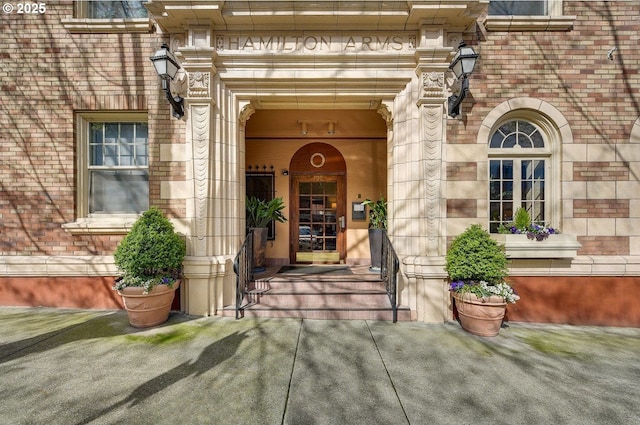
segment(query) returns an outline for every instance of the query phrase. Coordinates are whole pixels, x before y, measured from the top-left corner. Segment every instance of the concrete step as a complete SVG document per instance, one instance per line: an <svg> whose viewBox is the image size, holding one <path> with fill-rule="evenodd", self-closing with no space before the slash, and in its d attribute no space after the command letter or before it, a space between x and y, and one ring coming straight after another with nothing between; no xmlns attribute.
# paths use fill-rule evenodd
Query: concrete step
<svg viewBox="0 0 640 425"><path fill-rule="evenodd" d="M243 303L243 316L247 317L361 320L392 320L392 309L384 284L376 273L351 273L331 268L314 267L309 269L297 268L292 272L280 273L267 273L257 276L256 280L249 285L251 289ZM411 310L407 307L398 307L398 320L411 321ZM222 313L232 317L236 311L230 308Z"/></svg>
<svg viewBox="0 0 640 425"><path fill-rule="evenodd" d="M265 281L256 281L254 284L255 290L259 291L276 290L281 291L311 293L312 292L318 293L339 292L376 291L385 291L384 284L379 279L359 280L299 280L272 279Z"/></svg>
<svg viewBox="0 0 640 425"><path fill-rule="evenodd" d="M385 308L390 308L388 294L384 291L330 292L291 292L279 290L270 290L265 292L254 292L250 294L250 302L264 306L280 308L335 308L340 309Z"/></svg>
<svg viewBox="0 0 640 425"><path fill-rule="evenodd" d="M349 308L345 309L335 308L310 308L306 309L302 308L290 309L254 305L246 307L243 311L244 317L259 318L297 318L327 320L369 320L392 321L392 311L390 307L377 309L369 308L359 309ZM398 307L398 321L411 321L411 313L408 307Z"/></svg>

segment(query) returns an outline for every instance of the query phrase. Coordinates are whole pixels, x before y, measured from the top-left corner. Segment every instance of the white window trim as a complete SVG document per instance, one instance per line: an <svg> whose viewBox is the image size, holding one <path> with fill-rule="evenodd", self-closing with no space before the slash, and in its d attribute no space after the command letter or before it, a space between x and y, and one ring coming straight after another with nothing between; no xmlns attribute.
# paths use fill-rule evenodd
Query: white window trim
<svg viewBox="0 0 640 425"><path fill-rule="evenodd" d="M539 124L539 120L533 120L525 117L531 114L524 110L519 110L507 114L494 124L492 132L488 141L489 144L494 133L503 125L508 122L515 121L524 121L532 124L537 128L544 140L544 148L521 148L517 147L511 148L488 148L488 160L512 160L514 176L513 181L513 195L512 200L514 213L521 206L522 200L521 185L522 181L521 166L523 160L545 160L545 188L549 188L550 178L552 174L551 160L552 156L550 147L550 143L547 137L548 132L544 131ZM550 197L550 190L545 189L544 212L544 216L548 218L552 215L551 206L548 197ZM492 201L489 198L489 206Z"/></svg>
<svg viewBox="0 0 640 425"><path fill-rule="evenodd" d="M562 15L563 9L563 0L548 0L548 15L533 15L529 16L521 15L487 15L486 19L483 24L487 31L494 31L496 32L505 31L568 31L572 29L577 18L575 15L568 16Z"/></svg>
<svg viewBox="0 0 640 425"><path fill-rule="evenodd" d="M511 201L513 205L514 214L517 209L521 207L522 200L521 185L522 181L521 168L521 164L523 160L545 160L545 179L544 177L545 187L549 187L550 182L549 177L552 173L551 158L549 154L537 154L533 152L527 155L522 151L529 151L530 149L519 150L511 155L504 155L503 153L506 149L496 149L501 154L493 155L493 149L490 149L489 161L494 160L512 160L514 173L513 186L513 196ZM547 198L551 198L550 191L545 191L544 210L545 217L550 217L552 214L552 204L555 200ZM545 224L550 221L546 218ZM492 200L488 200L490 206ZM500 202L506 202L501 200ZM491 217L489 213L489 219Z"/></svg>
<svg viewBox="0 0 640 425"><path fill-rule="evenodd" d="M148 18L120 19L98 19L76 18L62 20L63 27L71 33L150 33L153 29L153 22Z"/></svg>
<svg viewBox="0 0 640 425"><path fill-rule="evenodd" d="M76 153L77 157L76 196L76 211L77 217L74 222L62 224L63 229L72 234L126 234L138 217L138 214L89 214L89 189L88 146L89 124L93 122L148 122L148 116L146 112L105 112L92 111L88 112L77 112L76 117Z"/></svg>
<svg viewBox="0 0 640 425"><path fill-rule="evenodd" d="M547 146L545 152L549 157L549 174L546 178L549 191L548 198L550 211L547 220L551 226L562 229L561 214L562 203L561 194L561 158L562 144L568 144L573 143L573 138L567 119L552 105L537 98L515 98L504 102L497 106L485 117L478 132L477 143L486 145L489 153L489 141L491 136L500 125L509 120L520 119L535 123L543 134ZM530 154L534 155L538 153L533 150ZM498 154L495 158L501 157Z"/></svg>
<svg viewBox="0 0 640 425"><path fill-rule="evenodd" d="M145 33L152 32L154 26L153 21L149 18L113 19L92 19L86 18L87 14L87 1L74 1L74 18L61 19L63 27L71 33Z"/></svg>
<svg viewBox="0 0 640 425"><path fill-rule="evenodd" d="M520 119L535 123L543 133L549 158L550 173L545 179L549 188L548 199L550 210L550 215L547 219L550 225L558 228L562 231L561 167L561 159L562 144L573 144L573 136L568 122L561 112L552 105L539 99L533 98L514 98L500 104L487 114L480 127L476 141L487 146L488 152L490 138L497 128L507 120ZM573 258L577 256L577 251L581 246L574 235L563 233L556 235L552 235L543 243L526 239L526 235L508 235L492 234L493 238L505 245L507 256L511 258ZM497 155L496 159L503 156Z"/></svg>

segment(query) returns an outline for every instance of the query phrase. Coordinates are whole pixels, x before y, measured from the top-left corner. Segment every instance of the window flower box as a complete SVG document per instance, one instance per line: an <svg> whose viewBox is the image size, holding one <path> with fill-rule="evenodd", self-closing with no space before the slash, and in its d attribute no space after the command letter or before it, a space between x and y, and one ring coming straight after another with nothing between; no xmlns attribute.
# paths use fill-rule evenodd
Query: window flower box
<svg viewBox="0 0 640 425"><path fill-rule="evenodd" d="M529 239L526 234L491 234L494 240L505 247L507 258L573 258L577 256L577 251L582 247L575 235L559 233L557 234L551 234L544 240L536 240Z"/></svg>

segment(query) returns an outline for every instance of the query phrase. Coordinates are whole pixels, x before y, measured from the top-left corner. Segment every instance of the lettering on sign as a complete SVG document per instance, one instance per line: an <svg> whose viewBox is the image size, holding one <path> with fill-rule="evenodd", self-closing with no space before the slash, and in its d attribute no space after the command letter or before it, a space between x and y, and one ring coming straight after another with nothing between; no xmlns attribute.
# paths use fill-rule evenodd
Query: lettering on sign
<svg viewBox="0 0 640 425"><path fill-rule="evenodd" d="M291 53L298 52L302 53L361 52L407 52L415 49L415 34L411 33L401 34L386 34L362 35L346 35L324 34L313 35L303 34L258 35L222 34L216 35L216 50L221 51L269 51L283 53Z"/></svg>

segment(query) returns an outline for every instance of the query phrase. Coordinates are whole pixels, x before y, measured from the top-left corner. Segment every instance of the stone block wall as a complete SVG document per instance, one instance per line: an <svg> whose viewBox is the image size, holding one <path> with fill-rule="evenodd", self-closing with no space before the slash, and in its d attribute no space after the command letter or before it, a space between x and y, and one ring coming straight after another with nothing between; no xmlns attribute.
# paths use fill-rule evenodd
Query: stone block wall
<svg viewBox="0 0 640 425"><path fill-rule="evenodd" d="M484 224L487 219L487 163L482 159L476 160L479 178L475 183L469 181L472 166L468 163L472 157L486 158L488 149L477 138L478 131L487 114L503 102L517 98L535 98L552 105L563 115L569 126L574 140L561 147L560 196L552 200L561 211L561 222L549 224L576 235L582 244L581 255L640 255L640 130L639 126L640 108L640 58L635 54L638 28L636 3L623 1L570 1L564 0L562 15L575 17L572 30L565 31L478 31L477 38L468 41L481 55L470 80L470 95L462 105L463 119L447 120L447 159L454 162L448 164L448 212L450 233L455 233L463 225L459 221L462 201L450 198L461 198L466 194L477 201L477 220ZM609 58L608 53L613 47L617 48Z"/></svg>

